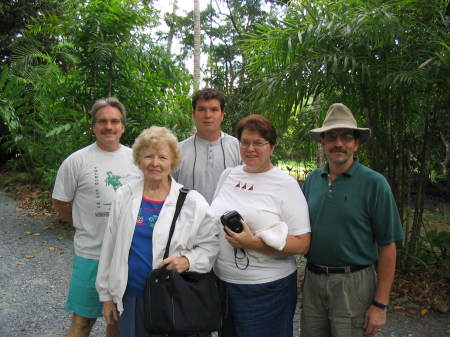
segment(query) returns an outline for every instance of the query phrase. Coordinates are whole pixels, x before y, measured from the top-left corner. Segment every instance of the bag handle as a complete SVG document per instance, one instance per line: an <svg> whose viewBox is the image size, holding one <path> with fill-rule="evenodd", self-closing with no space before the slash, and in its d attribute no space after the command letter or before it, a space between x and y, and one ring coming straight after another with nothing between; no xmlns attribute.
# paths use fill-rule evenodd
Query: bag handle
<svg viewBox="0 0 450 337"><path fill-rule="evenodd" d="M178 198L177 200L176 207L173 219L171 225L168 240L166 246L164 255L163 260L167 258L169 252L169 248L174 231L176 222L187 195L187 194L190 190L184 187L182 187L179 192Z"/></svg>

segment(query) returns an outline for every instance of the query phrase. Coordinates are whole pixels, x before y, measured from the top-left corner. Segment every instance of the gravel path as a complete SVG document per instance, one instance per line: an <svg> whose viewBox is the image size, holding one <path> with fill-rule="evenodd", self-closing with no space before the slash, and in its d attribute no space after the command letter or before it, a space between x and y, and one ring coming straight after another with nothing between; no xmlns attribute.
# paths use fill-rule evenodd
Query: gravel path
<svg viewBox="0 0 450 337"><path fill-rule="evenodd" d="M17 209L16 202L0 190L0 337L57 337L64 336L70 321L71 314L64 309L68 284L70 278L72 255L72 241L71 234L66 230L55 225L55 217L32 217L26 216L23 210ZM431 314L424 317L410 316L404 313L389 312L388 325L377 337L446 337L450 336L447 332L450 327L450 316L442 314ZM104 319L99 319L94 328L91 336L104 336ZM299 309L297 309L295 319L294 336L299 337Z"/></svg>
<svg viewBox="0 0 450 337"><path fill-rule="evenodd" d="M71 234L65 229L55 226L55 217L32 217L26 216L24 211L17 209L16 202L0 190L0 337L55 337L64 336L71 319L71 314L64 310L68 285L70 279L73 245ZM94 328L91 336L104 336L104 321L100 319Z"/></svg>

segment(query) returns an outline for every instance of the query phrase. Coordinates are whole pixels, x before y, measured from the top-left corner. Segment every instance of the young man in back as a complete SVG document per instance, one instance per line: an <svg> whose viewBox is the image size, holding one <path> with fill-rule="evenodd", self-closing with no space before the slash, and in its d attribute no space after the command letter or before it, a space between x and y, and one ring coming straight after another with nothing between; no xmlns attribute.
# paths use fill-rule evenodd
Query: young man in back
<svg viewBox="0 0 450 337"><path fill-rule="evenodd" d="M221 124L224 118L224 111L225 101L224 96L219 90L207 88L198 91L193 95L192 102L193 109L192 114L195 121L197 130L195 134L180 143L182 155L182 161L178 169L173 172L174 179L189 189L194 189L201 193L209 203L211 203L220 175L226 168L236 166L241 164L241 160L238 140L234 137L227 134L221 131Z"/></svg>

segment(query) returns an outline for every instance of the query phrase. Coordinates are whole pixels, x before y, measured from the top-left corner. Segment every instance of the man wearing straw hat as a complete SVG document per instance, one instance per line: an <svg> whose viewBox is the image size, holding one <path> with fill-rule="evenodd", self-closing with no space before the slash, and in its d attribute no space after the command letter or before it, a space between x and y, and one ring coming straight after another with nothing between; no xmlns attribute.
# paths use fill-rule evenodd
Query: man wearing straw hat
<svg viewBox="0 0 450 337"><path fill-rule="evenodd" d="M314 170L307 178L304 185L304 193L309 205L312 238L303 286L302 337L341 337L373 335L380 331L386 323L386 312L392 283L394 278L396 259L396 241L402 240L404 236L394 197L388 183L382 175L359 163L358 159L354 156L360 145L369 139L371 133L369 128L359 128L349 108L340 103L335 103L329 108L322 127L311 130L310 135L313 140L320 142L328 162L325 167Z"/></svg>

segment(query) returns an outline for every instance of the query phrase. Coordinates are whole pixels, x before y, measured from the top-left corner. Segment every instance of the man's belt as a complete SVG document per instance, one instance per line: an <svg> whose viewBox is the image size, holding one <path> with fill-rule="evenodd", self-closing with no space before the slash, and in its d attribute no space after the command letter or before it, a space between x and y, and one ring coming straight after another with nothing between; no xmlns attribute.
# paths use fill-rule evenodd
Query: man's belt
<svg viewBox="0 0 450 337"><path fill-rule="evenodd" d="M325 274L334 273L332 274L350 273L355 272L366 268L370 266L371 265L358 265L339 267L331 267L320 265L309 263L307 263L307 269L317 274Z"/></svg>

